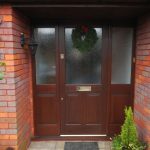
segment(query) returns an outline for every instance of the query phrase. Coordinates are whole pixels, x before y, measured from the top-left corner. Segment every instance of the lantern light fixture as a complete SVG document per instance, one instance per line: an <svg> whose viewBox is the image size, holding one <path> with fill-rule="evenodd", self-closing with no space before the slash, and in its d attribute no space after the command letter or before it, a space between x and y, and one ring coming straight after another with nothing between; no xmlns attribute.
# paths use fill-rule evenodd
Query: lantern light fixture
<svg viewBox="0 0 150 150"><path fill-rule="evenodd" d="M32 38L31 39L27 38L25 38L25 34L23 33L21 33L20 37L20 41L21 47L23 47L27 44L30 50L31 50L31 54L34 55L35 55L38 47L38 43Z"/></svg>

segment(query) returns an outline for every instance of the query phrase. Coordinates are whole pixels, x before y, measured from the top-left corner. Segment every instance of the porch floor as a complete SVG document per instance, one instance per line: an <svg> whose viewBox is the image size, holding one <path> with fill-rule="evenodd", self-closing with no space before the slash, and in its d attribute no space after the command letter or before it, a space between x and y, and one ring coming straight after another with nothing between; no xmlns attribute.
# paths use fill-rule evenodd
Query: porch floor
<svg viewBox="0 0 150 150"><path fill-rule="evenodd" d="M64 150L65 141L32 141L28 149L29 150ZM111 150L111 143L110 141L96 141L97 142L98 142L99 150ZM92 142L96 142L94 141L92 141ZM67 141L70 142L72 141ZM75 142L77 142L76 140Z"/></svg>

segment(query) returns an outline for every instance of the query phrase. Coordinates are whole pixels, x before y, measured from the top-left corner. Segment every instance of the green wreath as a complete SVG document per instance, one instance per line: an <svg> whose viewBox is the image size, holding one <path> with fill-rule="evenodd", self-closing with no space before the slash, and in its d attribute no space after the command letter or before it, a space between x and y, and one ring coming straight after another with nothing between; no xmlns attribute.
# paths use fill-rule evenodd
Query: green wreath
<svg viewBox="0 0 150 150"><path fill-rule="evenodd" d="M90 51L96 43L98 39L97 34L95 29L90 27L85 26L81 26L79 27L78 27L74 29L73 28L72 35L73 47L77 48L79 51L84 52L86 51Z"/></svg>

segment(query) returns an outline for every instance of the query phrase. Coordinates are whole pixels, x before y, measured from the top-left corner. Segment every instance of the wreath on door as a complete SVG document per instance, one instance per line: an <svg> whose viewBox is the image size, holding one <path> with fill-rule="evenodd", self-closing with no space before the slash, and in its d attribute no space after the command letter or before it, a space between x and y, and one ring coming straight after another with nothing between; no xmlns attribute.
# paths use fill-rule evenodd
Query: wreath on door
<svg viewBox="0 0 150 150"><path fill-rule="evenodd" d="M98 39L97 33L95 29L91 27L87 26L80 26L78 27L74 29L73 28L72 35L73 47L78 49L80 52L84 52L89 51L93 48L96 43Z"/></svg>

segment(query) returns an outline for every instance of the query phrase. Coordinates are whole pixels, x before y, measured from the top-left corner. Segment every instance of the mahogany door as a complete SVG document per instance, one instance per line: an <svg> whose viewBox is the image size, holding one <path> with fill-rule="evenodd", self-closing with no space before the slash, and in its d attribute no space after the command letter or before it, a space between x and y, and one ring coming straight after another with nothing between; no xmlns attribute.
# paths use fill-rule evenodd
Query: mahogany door
<svg viewBox="0 0 150 150"><path fill-rule="evenodd" d="M108 80L107 73L107 43L107 29L100 27L95 28L98 38L96 44L88 51L83 52L73 46L72 36L72 32L74 29L74 27L61 27L59 32L60 58L60 89L61 111L61 134L106 134L107 109L107 84Z"/></svg>
<svg viewBox="0 0 150 150"><path fill-rule="evenodd" d="M34 59L35 64L34 65L36 77L35 82L35 99L34 103L35 109L35 129L36 135L41 136L47 136L65 134L106 134L107 108L107 99L108 79L107 68L108 64L107 59L107 42L108 38L106 29L101 27L97 27L95 28L98 38L96 44L88 51L82 52L78 49L74 48L71 36L74 28L72 27L64 27L37 28L34 31L34 36L39 45Z"/></svg>
<svg viewBox="0 0 150 150"><path fill-rule="evenodd" d="M36 28L34 33L35 39L39 44L36 54L33 58L33 68L35 68L35 74L33 71L33 75L35 83L34 105L35 131L36 135L41 136L48 136L66 134L113 134L118 132L123 122L124 118L123 111L124 113L124 107L133 104L132 96L133 92L133 80L134 66L132 60L132 52L133 30L132 28L122 27L116 27L111 29L107 27L95 27L98 39L95 45L88 51L83 52L73 46L72 36L73 26L56 26L58 27L40 28Z"/></svg>

